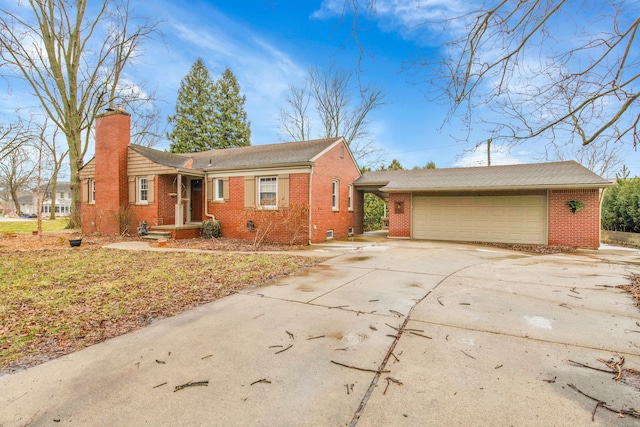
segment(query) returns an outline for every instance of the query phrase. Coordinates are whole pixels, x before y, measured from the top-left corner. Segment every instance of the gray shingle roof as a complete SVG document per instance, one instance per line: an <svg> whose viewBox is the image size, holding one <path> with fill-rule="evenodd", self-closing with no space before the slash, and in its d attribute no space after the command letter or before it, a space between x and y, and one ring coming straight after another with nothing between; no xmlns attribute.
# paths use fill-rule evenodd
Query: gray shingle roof
<svg viewBox="0 0 640 427"><path fill-rule="evenodd" d="M194 160L193 168L202 168L206 170L265 167L280 165L290 165L310 162L320 153L342 138L334 138L282 143L223 149L191 154Z"/></svg>
<svg viewBox="0 0 640 427"><path fill-rule="evenodd" d="M584 187L596 187L601 188L613 185L610 181L606 180L574 161L500 166L394 171L384 171L366 172L355 182L356 186L370 186L379 185L382 191L389 192L406 190L413 191L504 189L530 189Z"/></svg>
<svg viewBox="0 0 640 427"><path fill-rule="evenodd" d="M190 155L178 154L162 151L147 147L134 144L130 144L129 147L141 155L153 162L165 166L175 168L184 168L190 157Z"/></svg>
<svg viewBox="0 0 640 427"><path fill-rule="evenodd" d="M218 170L248 168L291 165L309 163L319 154L341 139L341 137L324 139L253 146L205 151L207 152L178 154L161 151L146 147L133 144L129 145L133 150L155 163L174 168L185 168L189 159L194 159L191 168L199 170Z"/></svg>

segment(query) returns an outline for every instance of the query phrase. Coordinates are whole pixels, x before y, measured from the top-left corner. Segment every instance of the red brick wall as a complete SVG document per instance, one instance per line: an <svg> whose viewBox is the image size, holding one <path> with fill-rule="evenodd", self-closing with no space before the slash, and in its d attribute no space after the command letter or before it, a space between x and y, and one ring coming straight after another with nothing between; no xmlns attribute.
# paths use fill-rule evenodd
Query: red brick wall
<svg viewBox="0 0 640 427"><path fill-rule="evenodd" d="M600 241L600 201L598 189L578 189L576 190L550 190L548 197L548 244L581 247L598 248ZM567 204L570 199L584 202L584 207L573 214Z"/></svg>
<svg viewBox="0 0 640 427"><path fill-rule="evenodd" d="M250 240L261 237L260 232L269 229L266 241L305 244L309 241L308 220L309 183L310 175L305 173L289 175L289 209L281 209L277 211L259 211L244 208L244 177L230 177L229 182L229 201L213 201L208 203L209 212L221 222L222 236ZM334 238L347 238L349 227L353 227L356 233L362 233L363 195L354 189L353 211L348 211L348 186L360 175L357 167L352 161L346 148L338 145L318 159L314 168L312 178L311 243L325 241L327 230L334 229ZM334 178L339 179L339 209L336 213L332 209L332 183ZM257 229L252 231L247 228L247 221L252 221Z"/></svg>
<svg viewBox="0 0 640 427"><path fill-rule="evenodd" d="M130 115L120 111L115 111L96 117L95 177L95 204L86 206L83 210L83 232L99 232L103 234L119 234L119 210L128 204L127 149L130 138ZM88 219L86 226L84 218Z"/></svg>
<svg viewBox="0 0 640 427"><path fill-rule="evenodd" d="M347 238L349 227L361 226L361 222L357 225L356 203L353 211L348 211L348 185L358 178L360 174L356 164L352 160L346 147L342 143L335 146L316 161L312 179L312 196L311 221L312 243L326 241L327 230L333 230L335 238ZM334 178L339 179L339 210L334 212L332 208L332 182ZM354 197L356 192L354 189Z"/></svg>
<svg viewBox="0 0 640 427"><path fill-rule="evenodd" d="M264 241L284 243L306 244L308 240L308 203L309 173L289 174L289 208L282 208L276 211L248 209L244 209L244 177L229 177L229 201L213 201L208 203L209 213L214 215L221 224L222 237L249 240L260 239L265 235ZM255 228L252 232L247 226L247 221L253 221Z"/></svg>
<svg viewBox="0 0 640 427"><path fill-rule="evenodd" d="M389 230L388 237L401 237L403 238L411 236L411 193L389 193ZM397 210L402 208L402 214ZM401 203L401 207L396 205Z"/></svg>

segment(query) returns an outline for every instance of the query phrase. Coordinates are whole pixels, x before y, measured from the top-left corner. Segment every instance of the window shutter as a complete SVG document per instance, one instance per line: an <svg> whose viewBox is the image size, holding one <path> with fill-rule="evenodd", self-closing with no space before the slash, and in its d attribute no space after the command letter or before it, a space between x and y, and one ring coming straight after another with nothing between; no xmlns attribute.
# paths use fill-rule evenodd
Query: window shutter
<svg viewBox="0 0 640 427"><path fill-rule="evenodd" d="M230 192L229 187L229 179L230 178L226 177L224 178L223 179L223 198L226 202L227 201L230 199L229 192Z"/></svg>
<svg viewBox="0 0 640 427"><path fill-rule="evenodd" d="M129 202L130 204L134 204L136 201L136 195L137 191L136 186L136 177L134 176L129 176L128 178Z"/></svg>
<svg viewBox="0 0 640 427"><path fill-rule="evenodd" d="M151 175L147 177L148 188L147 195L147 201L149 204L153 204L155 199L155 175Z"/></svg>
<svg viewBox="0 0 640 427"><path fill-rule="evenodd" d="M82 202L84 203L88 203L89 201L89 196L90 186L89 184L90 180L86 179L82 181Z"/></svg>
<svg viewBox="0 0 640 427"><path fill-rule="evenodd" d="M278 198L279 196L278 204L284 207L289 207L289 175L280 175L277 177L278 183Z"/></svg>
<svg viewBox="0 0 640 427"><path fill-rule="evenodd" d="M256 205L256 179L252 176L244 176L244 208L254 208Z"/></svg>
<svg viewBox="0 0 640 427"><path fill-rule="evenodd" d="M207 187L206 196L208 201L212 201L214 197L214 186L215 180L212 178L208 178L206 182L207 182Z"/></svg>

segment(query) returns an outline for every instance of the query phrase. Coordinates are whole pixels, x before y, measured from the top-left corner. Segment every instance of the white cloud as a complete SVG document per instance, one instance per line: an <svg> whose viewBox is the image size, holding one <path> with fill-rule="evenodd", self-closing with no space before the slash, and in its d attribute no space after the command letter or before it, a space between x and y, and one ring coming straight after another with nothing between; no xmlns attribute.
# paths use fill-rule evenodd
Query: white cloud
<svg viewBox="0 0 640 427"><path fill-rule="evenodd" d="M404 37L410 39L431 39L445 27L445 21L462 15L469 10L469 3L458 0L357 0L358 16L376 20L381 30L388 32L398 32ZM354 11L350 1L340 0L324 0L319 9L313 12L310 18L323 20L343 16L350 18ZM446 23L449 37L452 31L459 29L464 25L463 21L456 20ZM431 33L435 26L437 31Z"/></svg>

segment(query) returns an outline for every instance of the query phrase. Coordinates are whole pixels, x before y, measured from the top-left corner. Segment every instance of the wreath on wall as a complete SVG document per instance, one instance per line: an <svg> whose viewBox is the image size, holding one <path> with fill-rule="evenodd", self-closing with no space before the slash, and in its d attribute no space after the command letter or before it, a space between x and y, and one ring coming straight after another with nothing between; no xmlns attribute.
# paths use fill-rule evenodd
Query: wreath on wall
<svg viewBox="0 0 640 427"><path fill-rule="evenodd" d="M567 203L567 204L572 212L575 214L577 211L581 210L584 206L584 202L577 200L569 200Z"/></svg>

